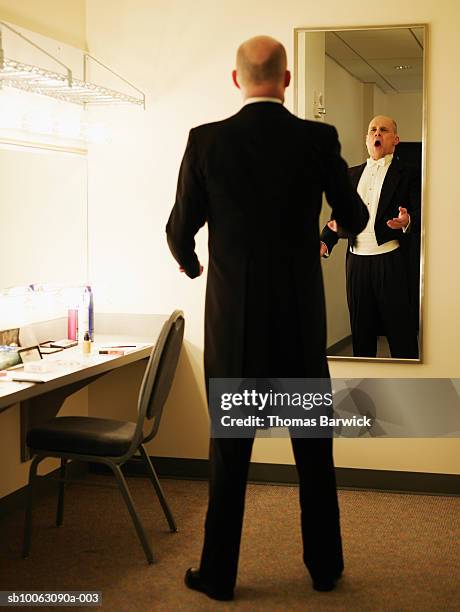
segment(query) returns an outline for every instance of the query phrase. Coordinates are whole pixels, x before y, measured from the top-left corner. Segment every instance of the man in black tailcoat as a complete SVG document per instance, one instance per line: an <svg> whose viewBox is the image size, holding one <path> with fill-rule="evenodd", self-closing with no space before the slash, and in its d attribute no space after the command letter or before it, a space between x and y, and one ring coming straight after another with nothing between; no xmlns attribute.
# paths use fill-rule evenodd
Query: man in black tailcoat
<svg viewBox="0 0 460 612"><path fill-rule="evenodd" d="M232 80L243 94L244 104L240 111L228 119L192 128L180 170L176 200L167 225L168 246L183 271L192 279L200 275L203 269L195 252L194 234L207 222L209 235L209 266L206 292L204 361L207 386L211 378L297 377L328 378L324 297L319 252L319 215L324 191L338 224L356 234L364 228L368 217L366 209L351 186L334 127L299 119L283 107L284 91L290 79L284 46L272 38L260 35L241 44ZM211 480L203 551L199 569L188 569L185 579L187 586L218 600L232 599L236 579L247 476L253 438L210 439ZM317 590L332 590L343 569L340 527L331 439L291 439L299 475L304 560Z"/></svg>

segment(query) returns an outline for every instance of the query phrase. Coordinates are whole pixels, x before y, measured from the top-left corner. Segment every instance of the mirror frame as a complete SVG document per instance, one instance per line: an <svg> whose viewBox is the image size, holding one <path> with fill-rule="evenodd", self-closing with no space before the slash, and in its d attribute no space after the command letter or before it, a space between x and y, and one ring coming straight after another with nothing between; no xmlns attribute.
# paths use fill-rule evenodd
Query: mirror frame
<svg viewBox="0 0 460 612"><path fill-rule="evenodd" d="M410 23L408 24L400 24L335 27L294 27L294 68L293 73L294 89L293 93L294 101L294 114L298 116L300 96L299 91L299 59L298 54L300 34L308 32L316 33L321 32L359 31L417 28L423 28L424 35L423 44L423 61L422 76L423 80L422 101L422 154L421 177L420 230L420 257L419 306L419 355L418 359L410 359L386 357L368 357L327 355L327 360L344 361L354 361L374 363L382 362L387 363L398 363L419 364L423 363L424 352L423 347L424 340L423 325L425 258L425 232L424 213L426 197L426 169L427 147L427 71L429 43L428 23Z"/></svg>

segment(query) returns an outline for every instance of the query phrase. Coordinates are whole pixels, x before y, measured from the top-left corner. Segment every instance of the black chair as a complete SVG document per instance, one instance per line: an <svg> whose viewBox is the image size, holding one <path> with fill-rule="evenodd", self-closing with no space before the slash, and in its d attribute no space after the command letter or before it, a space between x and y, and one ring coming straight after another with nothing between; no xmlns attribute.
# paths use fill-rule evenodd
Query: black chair
<svg viewBox="0 0 460 612"><path fill-rule="evenodd" d="M24 534L23 557L27 557L30 550L33 494L37 476L37 466L46 457L61 457L59 488L56 521L57 526L62 525L64 506L64 491L66 482L67 460L73 460L95 463L101 463L109 467L114 474L149 563L153 563L153 554L120 467L139 452L168 522L171 532L178 531L174 519L164 495L155 470L143 445L149 441L157 434L164 405L169 393L173 380L183 340L184 328L184 319L182 311L176 310L162 328L159 336L150 356L142 382L138 398L138 418L136 423L93 417L57 417L29 431L27 437L27 442L33 456L30 468ZM143 431L145 418L153 422L146 436Z"/></svg>

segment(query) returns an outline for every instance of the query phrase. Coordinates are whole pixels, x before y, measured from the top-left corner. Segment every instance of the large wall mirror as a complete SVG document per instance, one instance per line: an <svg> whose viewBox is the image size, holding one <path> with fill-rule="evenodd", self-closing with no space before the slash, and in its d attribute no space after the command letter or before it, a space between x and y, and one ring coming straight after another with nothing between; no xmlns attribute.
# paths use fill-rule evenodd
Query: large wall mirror
<svg viewBox="0 0 460 612"><path fill-rule="evenodd" d="M87 157L81 154L26 146L0 145L0 226L2 230L2 263L0 275L0 329L4 329L6 325L16 325L7 307L2 301L8 293L7 288L37 284L69 285L83 283L87 276Z"/></svg>
<svg viewBox="0 0 460 612"><path fill-rule="evenodd" d="M330 218L331 208L324 204L320 222L323 236L336 237L333 248L322 260L327 306L328 356L335 359L422 360L423 236L422 201L424 172L426 25L405 25L401 26L325 30L300 28L295 30L295 112L299 117L330 123L337 128L342 148L342 154L350 168L350 179L369 208L371 220L362 236L341 238ZM380 279L390 274L397 279L396 290L382 292ZM387 147L388 129L392 140L393 156L380 147ZM393 222L393 228L387 223L399 218L401 222ZM368 157L380 163L367 162Z"/></svg>
<svg viewBox="0 0 460 612"><path fill-rule="evenodd" d="M29 81L11 83L8 77L9 73L6 68L2 76L0 91L0 218L1 240L0 293L0 330L46 316L45 302L57 303L57 297L52 291L30 298L26 288L32 284L46 287L84 284L88 275L88 165L86 139L88 117L87 112L82 106L31 91ZM6 57L27 65L62 72L62 68L51 56L58 58L67 66L76 67L81 65L82 52L65 44L12 24L1 23L2 48Z"/></svg>

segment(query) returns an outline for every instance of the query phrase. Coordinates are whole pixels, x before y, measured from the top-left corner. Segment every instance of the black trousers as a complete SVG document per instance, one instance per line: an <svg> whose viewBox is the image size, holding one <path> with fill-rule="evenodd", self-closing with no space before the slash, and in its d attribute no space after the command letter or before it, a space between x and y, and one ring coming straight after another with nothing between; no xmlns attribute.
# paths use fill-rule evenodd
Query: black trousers
<svg viewBox="0 0 460 612"><path fill-rule="evenodd" d="M375 357L377 350L377 337L382 334L387 337L392 358L418 358L418 340L409 298L409 286L406 268L399 248L391 252L380 255L358 255L347 253L347 296L350 318L354 356Z"/></svg>
<svg viewBox="0 0 460 612"><path fill-rule="evenodd" d="M245 499L247 477L253 442L252 438L239 439L211 439L210 452L211 472L208 509L205 524L205 536L200 568L200 574L204 584L227 591L233 589L236 581ZM338 503L332 449L332 438L317 439L291 438L292 446L299 476L299 490L304 562L314 580L328 579L337 574L343 569L343 562ZM284 563L280 557L279 564Z"/></svg>

